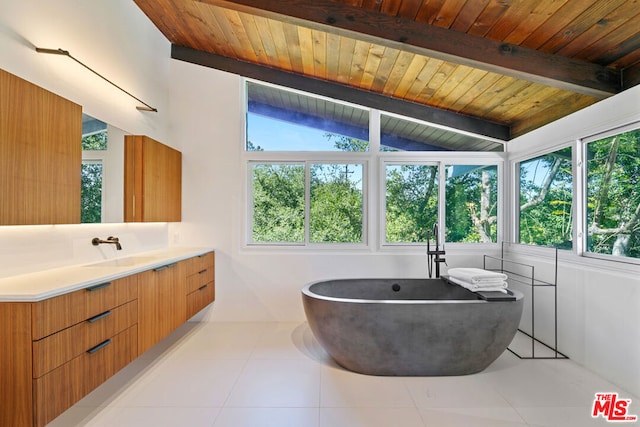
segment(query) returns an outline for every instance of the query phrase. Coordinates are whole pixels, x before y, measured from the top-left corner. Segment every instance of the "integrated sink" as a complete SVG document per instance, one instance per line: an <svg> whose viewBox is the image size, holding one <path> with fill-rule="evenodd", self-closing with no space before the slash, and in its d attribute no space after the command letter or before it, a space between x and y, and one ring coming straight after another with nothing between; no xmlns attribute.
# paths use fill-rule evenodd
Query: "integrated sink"
<svg viewBox="0 0 640 427"><path fill-rule="evenodd" d="M152 256L130 256L132 257L118 258L90 264L85 265L88 267L107 267L111 266L120 267L133 266L150 262L157 260L159 258Z"/></svg>

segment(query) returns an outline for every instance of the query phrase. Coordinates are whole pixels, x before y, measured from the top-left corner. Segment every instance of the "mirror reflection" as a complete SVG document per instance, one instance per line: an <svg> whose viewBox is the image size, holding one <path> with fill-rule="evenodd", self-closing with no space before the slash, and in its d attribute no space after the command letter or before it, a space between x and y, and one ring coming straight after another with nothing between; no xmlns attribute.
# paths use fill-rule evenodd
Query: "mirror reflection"
<svg viewBox="0 0 640 427"><path fill-rule="evenodd" d="M124 186L124 137L127 133L116 127L83 113L82 149L81 208L81 223L104 223L123 222Z"/></svg>

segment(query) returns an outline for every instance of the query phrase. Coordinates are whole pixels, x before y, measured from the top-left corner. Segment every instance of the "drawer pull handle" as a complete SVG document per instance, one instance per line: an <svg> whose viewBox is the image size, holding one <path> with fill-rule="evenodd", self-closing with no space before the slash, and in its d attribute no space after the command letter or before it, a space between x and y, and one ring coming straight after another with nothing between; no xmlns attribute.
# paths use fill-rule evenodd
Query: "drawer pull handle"
<svg viewBox="0 0 640 427"><path fill-rule="evenodd" d="M93 323L97 321L110 315L111 313L111 311L110 310L92 317L86 320L88 321L86 322Z"/></svg>
<svg viewBox="0 0 640 427"><path fill-rule="evenodd" d="M208 285L204 284L206 285L204 285L199 288L198 287L198 291L201 291L205 289L205 287L206 289Z"/></svg>
<svg viewBox="0 0 640 427"><path fill-rule="evenodd" d="M203 274L207 272L207 269L204 269L200 271L199 270L198 274Z"/></svg>
<svg viewBox="0 0 640 427"><path fill-rule="evenodd" d="M105 347L111 343L111 339L108 339L103 342L93 347L88 350L87 351L88 354L92 354L96 352Z"/></svg>
<svg viewBox="0 0 640 427"><path fill-rule="evenodd" d="M86 290L90 292L93 291L94 291L110 286L111 284L110 282L106 282L104 283L99 284L89 287L87 287Z"/></svg>
<svg viewBox="0 0 640 427"><path fill-rule="evenodd" d="M159 272L165 269L174 267L177 263L173 263L165 265L153 269L153 271Z"/></svg>

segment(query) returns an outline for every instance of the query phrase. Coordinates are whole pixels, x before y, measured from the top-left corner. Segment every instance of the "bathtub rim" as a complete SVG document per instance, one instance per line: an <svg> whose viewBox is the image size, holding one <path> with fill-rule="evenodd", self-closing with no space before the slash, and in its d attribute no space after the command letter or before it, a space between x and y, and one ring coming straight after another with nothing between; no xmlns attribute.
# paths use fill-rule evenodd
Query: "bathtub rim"
<svg viewBox="0 0 640 427"><path fill-rule="evenodd" d="M524 298L524 294L517 290L509 288L507 290L516 297L515 301L490 301L483 299L478 295L476 300L434 300L412 299L364 299L344 298L320 295L309 290L313 285L326 282L335 281L366 280L421 280L430 279L421 277L415 278L372 278L342 278L324 279L313 281L305 285L301 290L302 294L310 298L334 302L361 304L458 304L495 303L503 303L516 302ZM448 282L452 286L460 286ZM436 280L439 278L433 278L430 280ZM438 279L445 281L442 277Z"/></svg>

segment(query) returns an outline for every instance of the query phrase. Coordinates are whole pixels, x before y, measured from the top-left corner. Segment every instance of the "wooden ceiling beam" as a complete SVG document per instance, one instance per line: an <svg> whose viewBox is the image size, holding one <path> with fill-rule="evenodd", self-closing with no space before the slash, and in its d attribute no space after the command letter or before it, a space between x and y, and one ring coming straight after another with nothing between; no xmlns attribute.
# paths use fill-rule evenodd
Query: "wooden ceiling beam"
<svg viewBox="0 0 640 427"><path fill-rule="evenodd" d="M618 70L587 62L535 50L511 44L475 36L460 32L327 0L318 0L311 2L304 0L196 0L204 4L221 7L324 31L426 56L534 82L602 99L622 91L622 73Z"/></svg>
<svg viewBox="0 0 640 427"><path fill-rule="evenodd" d="M182 46L172 45L170 50L172 58L266 82L364 106L419 119L431 123L502 141L507 141L511 138L509 126L458 113L390 97L345 85L296 74L294 73L226 57Z"/></svg>
<svg viewBox="0 0 640 427"><path fill-rule="evenodd" d="M627 68L622 71L623 81L623 90L625 90L640 84L640 62L634 65Z"/></svg>

